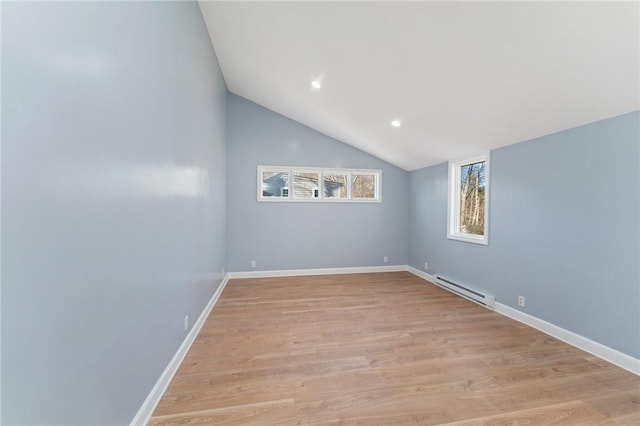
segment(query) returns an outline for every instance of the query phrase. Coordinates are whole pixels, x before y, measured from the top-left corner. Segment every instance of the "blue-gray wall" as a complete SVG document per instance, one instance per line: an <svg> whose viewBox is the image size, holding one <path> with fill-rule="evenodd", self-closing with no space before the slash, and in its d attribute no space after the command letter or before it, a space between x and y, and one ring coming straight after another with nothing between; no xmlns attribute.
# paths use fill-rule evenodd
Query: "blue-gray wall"
<svg viewBox="0 0 640 426"><path fill-rule="evenodd" d="M443 164L414 171L410 175L410 265L421 270L427 260L430 273L443 275L494 294L498 302L517 308L518 294L526 297L525 312L635 357L640 357L640 113L635 112L491 151L491 176L489 246L484 246L446 239L447 201L447 165Z"/></svg>
<svg viewBox="0 0 640 426"><path fill-rule="evenodd" d="M183 318L188 314L192 324L220 283L220 273L225 264L225 85L197 3L132 2L2 3L2 424L121 425L130 422L184 338Z"/></svg>
<svg viewBox="0 0 640 426"><path fill-rule="evenodd" d="M389 256L389 265L406 264L408 259L408 173L383 161L273 112L243 98L228 94L227 135L228 264L231 271L250 271L250 260L257 260L257 270L274 270L366 266L382 266L384 256ZM257 165L302 166L382 169L382 203L278 203L257 201Z"/></svg>
<svg viewBox="0 0 640 426"><path fill-rule="evenodd" d="M252 258L261 270L383 265L382 256L389 256L389 264L410 264L418 269L428 260L430 274L440 273L495 294L499 302L515 307L517 294L527 297L527 312L633 356L640 357L640 236L639 113L633 113L493 151L489 247L446 239L447 168L444 164L409 173L237 96L228 95L197 4L192 2L2 3L2 336L2 424L128 424L186 335L182 325L185 314L194 321L219 284L221 270L247 271ZM257 164L382 169L383 203L257 203L256 198L256 168Z"/></svg>

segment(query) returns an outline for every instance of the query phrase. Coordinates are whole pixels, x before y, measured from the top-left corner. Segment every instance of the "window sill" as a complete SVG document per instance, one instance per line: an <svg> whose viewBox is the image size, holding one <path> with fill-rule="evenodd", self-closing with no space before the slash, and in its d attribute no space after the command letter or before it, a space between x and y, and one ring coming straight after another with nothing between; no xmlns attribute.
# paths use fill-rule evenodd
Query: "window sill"
<svg viewBox="0 0 640 426"><path fill-rule="evenodd" d="M448 234L447 237L448 239L478 244L484 245L488 245L488 238L485 236L478 236L471 234Z"/></svg>

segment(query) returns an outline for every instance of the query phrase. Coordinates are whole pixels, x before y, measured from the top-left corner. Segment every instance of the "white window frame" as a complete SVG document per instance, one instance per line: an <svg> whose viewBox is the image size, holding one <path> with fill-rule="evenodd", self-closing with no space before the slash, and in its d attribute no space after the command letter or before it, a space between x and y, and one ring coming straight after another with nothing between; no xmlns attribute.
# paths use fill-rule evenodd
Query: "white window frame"
<svg viewBox="0 0 640 426"><path fill-rule="evenodd" d="M489 215L490 193L490 152L488 151L477 155L449 161L448 182L448 211L447 238L449 239L485 245L489 245ZM484 217L484 235L477 235L460 232L460 206L461 168L466 165L472 164L485 161L485 194Z"/></svg>
<svg viewBox="0 0 640 426"><path fill-rule="evenodd" d="M316 174L317 172L318 178L318 184L322 183L321 182L322 174L318 170L314 169L306 168L293 168L290 172L290 179L293 179L295 174ZM293 189L291 192L291 198L298 202L303 201L311 200L321 198L319 197L306 197L296 196L295 191L295 180L292 180L291 186ZM313 189L312 194L313 196Z"/></svg>
<svg viewBox="0 0 640 426"><path fill-rule="evenodd" d="M258 198L265 201L271 199L269 198L280 200L287 200L293 197L292 190L292 171L286 170L282 170L282 168L274 167L259 167L257 176L258 188ZM262 178L263 172L282 173L287 173L288 177L287 186L280 188L280 196L264 197L262 194ZM287 192L287 197L282 196L285 189Z"/></svg>
<svg viewBox="0 0 640 426"><path fill-rule="evenodd" d="M379 197L380 187L380 173L370 171L366 170L352 170L349 176L349 196L352 197L352 189L353 175L370 176L374 177L374 200ZM356 202L367 201L372 201L372 199L362 198L352 198L352 201Z"/></svg>
<svg viewBox="0 0 640 426"><path fill-rule="evenodd" d="M382 171L377 169L358 169L336 168L304 167L278 166L271 166L257 165L257 201L262 202L303 202L346 203L382 203ZM289 197L264 197L262 191L262 178L263 172L267 172L288 173L288 179ZM318 173L318 198L295 198L293 192L293 173ZM324 193L324 174L345 174L347 179L347 198L325 198ZM375 197L371 199L361 198L352 198L352 174L373 175L375 179Z"/></svg>
<svg viewBox="0 0 640 426"><path fill-rule="evenodd" d="M351 200L351 173L349 173L344 169L340 169L332 168L330 169L323 169L322 176L322 181L320 186L321 190L321 195L326 202L332 202L336 201L341 202L346 202ZM346 198L324 198L324 178L326 174L341 174L345 175L346 194Z"/></svg>

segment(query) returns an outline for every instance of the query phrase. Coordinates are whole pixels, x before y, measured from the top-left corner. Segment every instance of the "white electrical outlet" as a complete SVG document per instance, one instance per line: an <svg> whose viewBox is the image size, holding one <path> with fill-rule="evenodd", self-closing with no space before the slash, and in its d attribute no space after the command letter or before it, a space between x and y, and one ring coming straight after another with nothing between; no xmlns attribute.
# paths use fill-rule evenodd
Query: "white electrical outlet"
<svg viewBox="0 0 640 426"><path fill-rule="evenodd" d="M518 296L518 304L520 307L524 307L525 305L525 297L523 296Z"/></svg>
<svg viewBox="0 0 640 426"><path fill-rule="evenodd" d="M426 261L424 264L424 269L427 270L428 270L428 264Z"/></svg>
<svg viewBox="0 0 640 426"><path fill-rule="evenodd" d="M388 256L384 256L383 261L384 263L388 263Z"/></svg>
<svg viewBox="0 0 640 426"><path fill-rule="evenodd" d="M255 268L256 266L256 262L255 260L251 260L250 262L250 266L251 268Z"/></svg>
<svg viewBox="0 0 640 426"><path fill-rule="evenodd" d="M187 331L189 326L189 315L186 315L184 319L184 330Z"/></svg>

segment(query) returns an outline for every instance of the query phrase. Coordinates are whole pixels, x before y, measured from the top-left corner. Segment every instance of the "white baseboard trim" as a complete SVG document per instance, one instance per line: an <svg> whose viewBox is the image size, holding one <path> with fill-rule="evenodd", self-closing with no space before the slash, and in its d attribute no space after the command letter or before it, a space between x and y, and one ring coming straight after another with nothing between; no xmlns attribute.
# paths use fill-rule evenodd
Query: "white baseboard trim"
<svg viewBox="0 0 640 426"><path fill-rule="evenodd" d="M408 265L393 265L388 266L333 268L288 270L233 272L227 274L210 300L191 330L147 397L130 425L135 426L145 426L161 398L218 299L230 279L323 275L407 271L435 285L437 281L435 276ZM495 312L532 327L549 335L633 373L640 376L640 360L565 329L500 303L496 302L494 308Z"/></svg>
<svg viewBox="0 0 640 426"><path fill-rule="evenodd" d="M534 328L575 347L607 361L617 366L635 374L640 376L640 360L570 331L538 318L503 304L495 302L495 311L505 316Z"/></svg>
<svg viewBox="0 0 640 426"><path fill-rule="evenodd" d="M478 300L470 294L465 294L465 291L461 289L462 290L457 291L454 289L442 284L436 275L434 276L411 266L408 266L408 271L413 274L428 281L433 284L445 290L462 297L470 301L488 309L493 310L494 298L491 302L486 295L483 301Z"/></svg>
<svg viewBox="0 0 640 426"><path fill-rule="evenodd" d="M389 266L355 267L333 268L285 270L257 271L235 272L230 272L228 275L230 279L255 278L283 277L294 276L330 275L339 274L371 273L407 271L407 265L391 265Z"/></svg>
<svg viewBox="0 0 640 426"><path fill-rule="evenodd" d="M495 302L494 311L509 318L525 324L566 343L600 358L637 375L640 375L640 360L625 354L558 326L503 304ZM417 276L433 283L436 285L436 277L411 266L407 266L407 270Z"/></svg>
<svg viewBox="0 0 640 426"><path fill-rule="evenodd" d="M407 271L434 284L436 284L437 278L434 276L418 269L411 266L407 266Z"/></svg>
<svg viewBox="0 0 640 426"><path fill-rule="evenodd" d="M194 341L229 280L228 274L223 279L211 298L173 357L152 389L129 426L143 426L147 424L152 414L171 381L176 372Z"/></svg>

